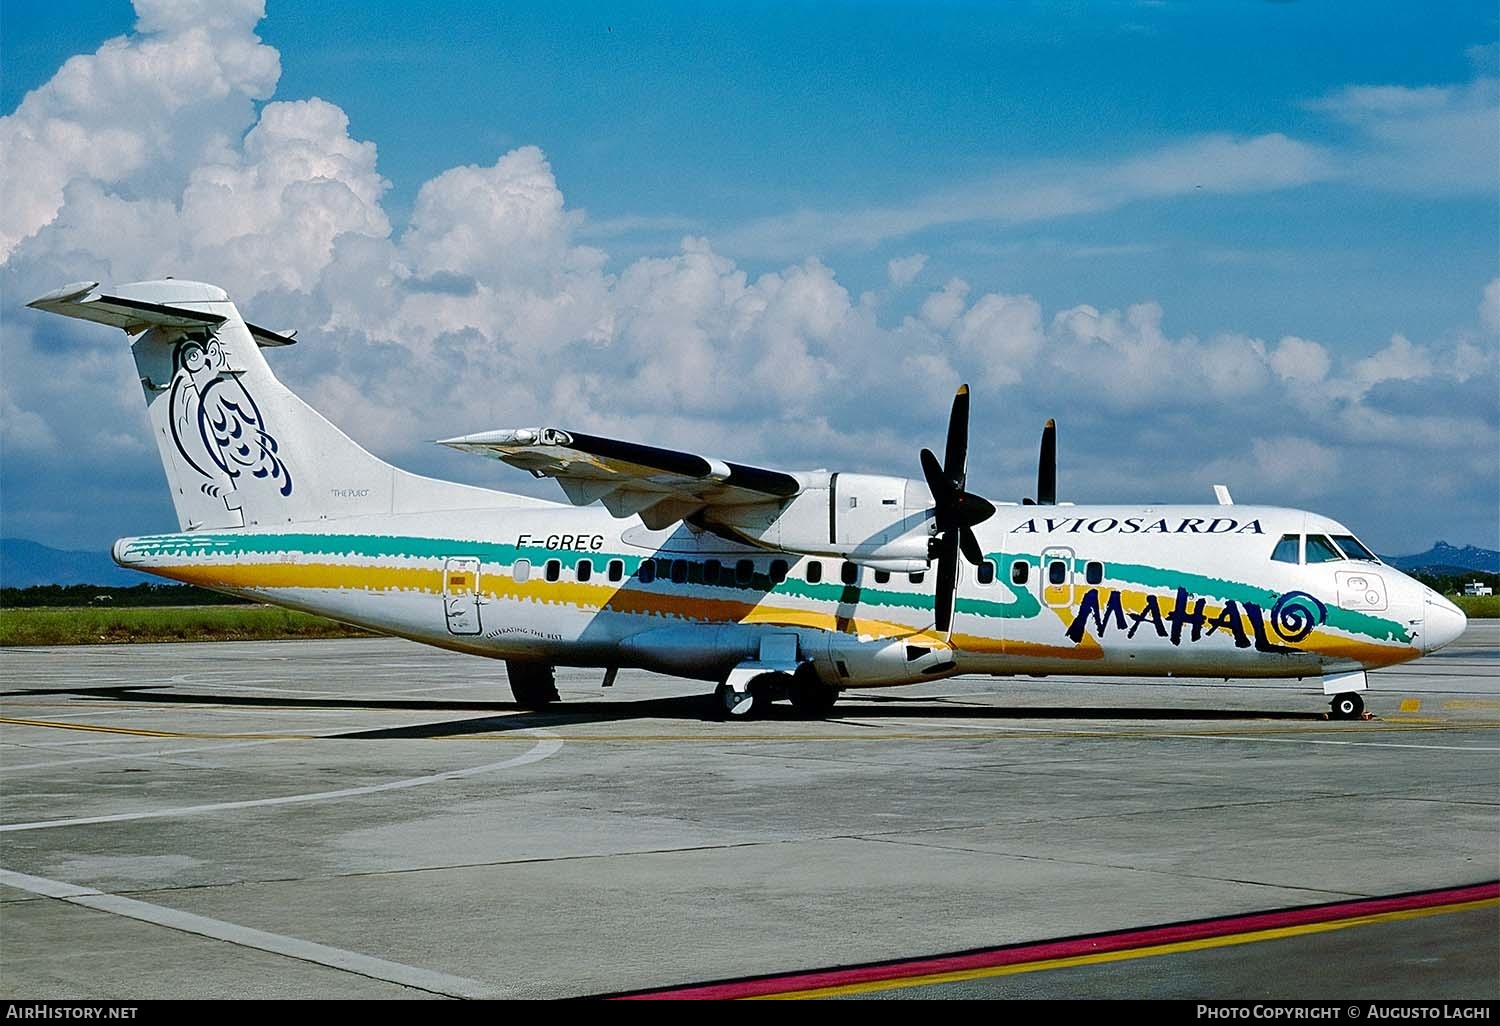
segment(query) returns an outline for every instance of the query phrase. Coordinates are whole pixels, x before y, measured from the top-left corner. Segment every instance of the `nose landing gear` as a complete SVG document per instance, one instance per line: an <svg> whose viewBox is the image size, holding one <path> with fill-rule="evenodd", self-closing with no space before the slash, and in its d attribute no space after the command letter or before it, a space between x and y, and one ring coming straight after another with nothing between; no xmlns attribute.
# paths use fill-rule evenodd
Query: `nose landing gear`
<svg viewBox="0 0 1500 1026"><path fill-rule="evenodd" d="M1350 692L1337 695L1331 700L1331 719L1350 720L1359 719L1364 711L1364 703L1362 698L1358 693Z"/></svg>

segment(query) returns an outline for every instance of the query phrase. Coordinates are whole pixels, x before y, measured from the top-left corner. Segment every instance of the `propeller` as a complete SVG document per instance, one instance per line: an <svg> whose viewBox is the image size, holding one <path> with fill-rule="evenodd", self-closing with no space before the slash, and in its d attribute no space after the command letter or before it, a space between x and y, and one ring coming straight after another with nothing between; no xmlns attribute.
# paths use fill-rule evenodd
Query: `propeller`
<svg viewBox="0 0 1500 1026"><path fill-rule="evenodd" d="M1057 468L1056 463L1056 424L1054 419L1049 419L1044 427L1041 443L1038 466L1037 491L1036 499L1023 499L1024 505L1055 505Z"/></svg>
<svg viewBox="0 0 1500 1026"><path fill-rule="evenodd" d="M951 627L959 552L975 566L983 562L984 554L971 528L994 515L995 508L987 499L965 490L969 411L969 389L965 383L956 392L950 416L944 458L941 465L933 451L924 448L920 455L922 468L935 504L935 532L929 543L929 558L937 561L935 605L935 628L946 635Z"/></svg>

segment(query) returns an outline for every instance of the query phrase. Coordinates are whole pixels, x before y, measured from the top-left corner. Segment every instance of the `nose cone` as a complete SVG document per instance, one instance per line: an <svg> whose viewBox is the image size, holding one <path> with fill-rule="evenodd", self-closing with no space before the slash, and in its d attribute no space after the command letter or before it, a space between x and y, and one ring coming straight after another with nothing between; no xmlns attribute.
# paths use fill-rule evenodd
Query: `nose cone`
<svg viewBox="0 0 1500 1026"><path fill-rule="evenodd" d="M1423 644L1424 651L1430 653L1446 646L1460 637L1466 629L1467 621L1465 614L1451 602L1436 593L1430 593L1425 604L1425 630Z"/></svg>

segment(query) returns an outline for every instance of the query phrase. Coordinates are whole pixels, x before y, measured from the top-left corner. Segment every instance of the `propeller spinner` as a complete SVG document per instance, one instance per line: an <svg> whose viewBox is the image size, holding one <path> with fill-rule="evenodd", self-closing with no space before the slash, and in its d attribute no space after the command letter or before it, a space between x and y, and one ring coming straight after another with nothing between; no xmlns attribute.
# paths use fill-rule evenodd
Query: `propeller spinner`
<svg viewBox="0 0 1500 1026"><path fill-rule="evenodd" d="M936 630L945 634L950 632L954 605L958 556L960 552L974 565L980 564L985 556L971 528L994 515L995 507L987 499L965 490L969 411L969 389L965 383L956 392L950 416L944 458L940 465L934 453L924 448L920 455L922 468L935 504L935 532L929 543L929 558L938 561L934 612Z"/></svg>

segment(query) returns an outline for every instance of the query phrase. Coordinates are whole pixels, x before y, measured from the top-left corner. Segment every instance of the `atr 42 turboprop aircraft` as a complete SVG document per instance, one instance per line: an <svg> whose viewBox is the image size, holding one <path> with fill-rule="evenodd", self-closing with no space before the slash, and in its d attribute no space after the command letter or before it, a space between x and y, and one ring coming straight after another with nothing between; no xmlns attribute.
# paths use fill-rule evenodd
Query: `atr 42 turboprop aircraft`
<svg viewBox="0 0 1500 1026"><path fill-rule="evenodd" d="M169 278L99 292L97 282L68 285L29 304L36 309L120 327L127 333L180 524L176 533L120 539L112 556L123 567L301 610L441 647L505 660L516 702L531 709L555 700L554 666L600 666L607 687L622 666L717 682L717 709L736 717L783 695L807 715L825 715L842 689L902 685L960 674L1319 678L1337 719L1361 716L1367 670L1418 658L1455 640L1467 623L1454 604L1382 562L1345 527L1314 512L1232 504L1223 488L1213 506L1078 506L1055 502L1055 434L1047 425L1035 500L998 506L965 489L969 398L964 386L954 399L944 459L922 450L923 479L817 471L782 472L550 427L493 430L441 442L558 480L571 506L423 477L395 468L365 451L278 381L260 351L294 339L244 322L224 290Z"/></svg>

